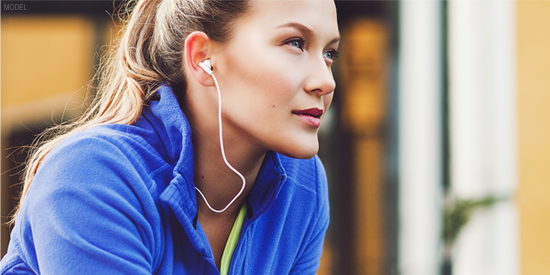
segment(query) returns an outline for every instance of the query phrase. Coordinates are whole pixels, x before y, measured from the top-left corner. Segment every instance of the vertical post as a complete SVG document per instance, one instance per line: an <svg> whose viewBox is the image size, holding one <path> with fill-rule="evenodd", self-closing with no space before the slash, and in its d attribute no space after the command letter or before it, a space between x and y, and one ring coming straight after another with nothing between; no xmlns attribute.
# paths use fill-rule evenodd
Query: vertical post
<svg viewBox="0 0 550 275"><path fill-rule="evenodd" d="M399 273L404 275L413 274L433 275L438 274L441 256L442 192L442 158L441 95L442 91L441 44L441 3L437 1L418 1L402 0L399 7L399 55L398 59L399 73L398 77L399 135L399 236Z"/></svg>
<svg viewBox="0 0 550 275"><path fill-rule="evenodd" d="M513 0L500 1L449 1L449 93L451 161L451 193L454 197L464 199L476 199L490 195L510 197L508 201L496 205L488 210L475 212L458 237L454 246L453 275L497 274L510 275L518 274L519 270L517 211L513 198L517 183L516 127L515 16L515 4Z"/></svg>

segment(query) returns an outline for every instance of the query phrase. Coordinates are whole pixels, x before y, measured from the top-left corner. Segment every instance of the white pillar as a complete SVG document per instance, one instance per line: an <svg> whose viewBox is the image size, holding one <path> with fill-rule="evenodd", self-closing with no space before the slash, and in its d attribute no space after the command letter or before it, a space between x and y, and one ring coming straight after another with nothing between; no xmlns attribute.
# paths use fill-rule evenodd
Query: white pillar
<svg viewBox="0 0 550 275"><path fill-rule="evenodd" d="M449 1L448 9L449 27L448 31L449 43L449 87L451 182L453 195L458 198L478 198L489 195L513 196L517 183L516 128L516 82L515 59L515 2L511 0L486 0L484 1ZM458 237L454 252L453 275L514 275L519 274L518 218L516 204L512 201L507 201L487 210L477 211Z"/></svg>
<svg viewBox="0 0 550 275"><path fill-rule="evenodd" d="M442 207L441 178L442 171L441 146L441 85L442 81L441 58L441 2L432 0L417 1L405 0L400 2L399 62L398 89L399 111L399 246L398 250L399 274L406 275L434 275L439 274L441 238Z"/></svg>

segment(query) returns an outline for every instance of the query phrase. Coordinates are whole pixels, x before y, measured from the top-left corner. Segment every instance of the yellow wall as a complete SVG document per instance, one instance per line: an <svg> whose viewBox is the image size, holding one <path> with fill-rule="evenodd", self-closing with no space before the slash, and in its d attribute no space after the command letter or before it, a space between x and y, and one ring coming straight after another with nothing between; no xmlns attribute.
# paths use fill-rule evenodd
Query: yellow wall
<svg viewBox="0 0 550 275"><path fill-rule="evenodd" d="M43 100L49 97L56 96L66 93L73 93L84 85L90 78L93 72L92 63L95 32L92 24L85 19L76 17L6 17L2 18L2 106L25 104L29 102Z"/></svg>
<svg viewBox="0 0 550 275"><path fill-rule="evenodd" d="M517 1L518 80L519 158L519 187L518 200L520 211L520 230L521 274L535 275L542 274L550 274L550 15L550 1L522 1Z"/></svg>

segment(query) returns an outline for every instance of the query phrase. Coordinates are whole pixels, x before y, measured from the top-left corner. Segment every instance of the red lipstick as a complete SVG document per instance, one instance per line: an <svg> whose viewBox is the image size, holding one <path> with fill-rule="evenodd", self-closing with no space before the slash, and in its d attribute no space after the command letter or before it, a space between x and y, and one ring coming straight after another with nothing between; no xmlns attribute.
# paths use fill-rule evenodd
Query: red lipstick
<svg viewBox="0 0 550 275"><path fill-rule="evenodd" d="M323 114L323 110L316 108L309 108L311 109L307 109L295 111L291 112L296 115L301 119L311 125L315 127L320 127L320 123L321 121L320 119Z"/></svg>

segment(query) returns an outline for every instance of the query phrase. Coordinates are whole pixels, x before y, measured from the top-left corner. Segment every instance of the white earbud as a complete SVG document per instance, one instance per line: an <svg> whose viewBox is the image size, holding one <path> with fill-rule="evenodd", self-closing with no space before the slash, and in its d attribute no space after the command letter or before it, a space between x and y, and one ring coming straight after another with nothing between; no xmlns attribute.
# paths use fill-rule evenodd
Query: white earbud
<svg viewBox="0 0 550 275"><path fill-rule="evenodd" d="M213 73L212 66L211 67L211 62L210 58L199 63L199 66L206 72L210 75L214 74Z"/></svg>

